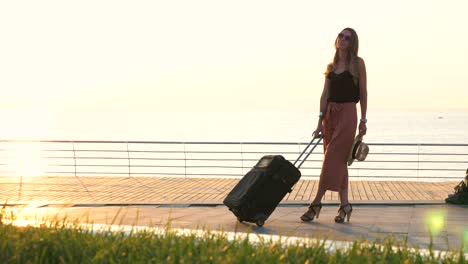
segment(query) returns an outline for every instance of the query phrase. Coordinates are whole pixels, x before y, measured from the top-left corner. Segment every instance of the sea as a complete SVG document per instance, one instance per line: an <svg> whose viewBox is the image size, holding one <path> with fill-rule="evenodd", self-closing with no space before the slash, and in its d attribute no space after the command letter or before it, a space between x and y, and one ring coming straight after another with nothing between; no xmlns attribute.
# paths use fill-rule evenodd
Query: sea
<svg viewBox="0 0 468 264"><path fill-rule="evenodd" d="M242 142L251 141L296 142L308 141L317 124L317 113L313 112L215 112L113 112L109 111L93 112L58 112L54 113L35 111L0 111L0 118L2 125L0 132L0 138L4 140L94 140L163 141L229 141ZM367 142L392 143L468 143L468 107L467 109L383 110L375 110L369 109L367 116L368 121L367 125L368 129L366 137Z"/></svg>

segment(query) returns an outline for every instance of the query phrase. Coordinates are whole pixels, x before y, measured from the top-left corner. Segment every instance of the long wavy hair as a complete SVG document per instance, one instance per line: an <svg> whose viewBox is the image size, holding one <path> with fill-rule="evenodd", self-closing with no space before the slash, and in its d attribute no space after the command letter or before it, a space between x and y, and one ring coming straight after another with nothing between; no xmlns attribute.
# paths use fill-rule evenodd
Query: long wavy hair
<svg viewBox="0 0 468 264"><path fill-rule="evenodd" d="M347 58L345 59L346 65L346 69L351 73L356 84L359 78L358 63L358 57L359 41L358 36L355 30L351 28L347 27L340 32L349 31L351 34L351 39L349 49L347 53ZM326 75L335 70L339 60L339 51L338 46L339 36L336 37L334 46L336 51L332 62L327 66Z"/></svg>

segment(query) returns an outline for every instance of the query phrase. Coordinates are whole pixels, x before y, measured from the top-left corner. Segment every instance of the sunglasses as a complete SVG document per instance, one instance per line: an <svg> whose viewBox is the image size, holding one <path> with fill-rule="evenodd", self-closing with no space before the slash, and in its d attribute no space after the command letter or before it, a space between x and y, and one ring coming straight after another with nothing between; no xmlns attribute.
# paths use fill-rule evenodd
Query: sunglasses
<svg viewBox="0 0 468 264"><path fill-rule="evenodd" d="M351 41L351 36L345 35L343 33L339 33L338 36L339 39L343 39L347 41Z"/></svg>

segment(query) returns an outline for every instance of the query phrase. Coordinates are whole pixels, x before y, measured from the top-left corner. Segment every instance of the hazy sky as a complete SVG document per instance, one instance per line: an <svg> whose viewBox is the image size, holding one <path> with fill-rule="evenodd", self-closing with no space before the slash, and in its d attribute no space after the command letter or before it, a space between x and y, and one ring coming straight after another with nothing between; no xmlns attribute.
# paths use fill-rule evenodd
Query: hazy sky
<svg viewBox="0 0 468 264"><path fill-rule="evenodd" d="M222 1L218 0L156 1L1 1L0 6L0 110L37 109L43 111L250 111L318 111L319 97L323 87L325 67L334 54L333 42L343 27L355 28L360 38L360 55L366 61L368 77L369 108L399 108L406 107L427 108L468 107L467 51L468 33L466 14L468 1L397 0L393 1Z"/></svg>

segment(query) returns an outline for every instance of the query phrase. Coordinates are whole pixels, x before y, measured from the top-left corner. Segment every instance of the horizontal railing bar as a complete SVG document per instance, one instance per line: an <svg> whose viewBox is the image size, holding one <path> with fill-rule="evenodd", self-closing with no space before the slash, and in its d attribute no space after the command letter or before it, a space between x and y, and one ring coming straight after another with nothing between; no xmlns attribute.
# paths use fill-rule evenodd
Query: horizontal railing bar
<svg viewBox="0 0 468 264"><path fill-rule="evenodd" d="M78 176L80 174L91 174L114 175L129 175L128 172L77 172L76 175ZM44 172L50 174L54 173L59 174L75 174L75 172L60 172L53 171L49 172ZM133 172L132 174L134 174Z"/></svg>
<svg viewBox="0 0 468 264"><path fill-rule="evenodd" d="M406 155L425 156L436 156L440 155L445 156L468 156L468 153L421 153L405 153L397 152L399 153L381 152L377 152L375 153L371 153L369 154L376 155Z"/></svg>
<svg viewBox="0 0 468 264"><path fill-rule="evenodd" d="M225 142L221 141L217 142L193 141L189 141L185 142L181 141L117 141L95 140L75 140L77 141L69 140L0 140L0 143L66 143L87 144L91 143L96 144L100 143L107 144L174 144L187 144L194 145L198 144L203 145L242 145L240 144L249 145L306 145L310 142ZM468 144L460 143L366 143L370 146L461 146L466 147Z"/></svg>
<svg viewBox="0 0 468 264"><path fill-rule="evenodd" d="M417 176L385 175L387 176L379 175L361 175L357 176L350 176L350 178L372 178L380 180L385 179L394 179L396 178L401 179L416 179L420 180L429 179L434 179L459 180L463 177L450 176L446 177L434 176L427 176L423 177ZM172 173L142 172L137 172L130 175L156 175L179 176L232 176L241 177L245 175L241 174L237 174L215 173ZM128 175L128 173L104 172L81 172L76 175L76 177L87 177L79 174L88 174L117 175ZM76 173L74 172L47 171L49 172L43 172L46 174L68 174L73 175ZM319 178L319 175L304 174L301 178ZM20 175L10 176L12 175L2 176L0 174L0 177L20 177ZM0 173L6 173L6 172L0 171ZM14 174L13 172L7 172L9 173ZM101 176L105 178L107 176ZM35 176L30 176L33 178Z"/></svg>
<svg viewBox="0 0 468 264"><path fill-rule="evenodd" d="M118 167L116 166L128 167L128 165L109 164L99 165L90 164L86 165L80 164L75 165L73 164L56 164L53 163L49 164L43 164L40 166L99 166ZM365 163L418 163L418 161L365 161ZM435 163L460 164L464 164L467 162L459 161L460 162L454 161L419 161L419 163ZM205 159L187 159L187 161L234 161L241 162L241 160L235 160ZM155 161L159 160L163 160L184 161L184 159L159 159L137 158L132 158L129 160L151 160ZM100 159L113 160L111 159L120 160L127 160L127 158L108 158L102 157L104 158L77 158L76 160L96 159ZM159 167L172 167L172 166L158 165L131 165L131 167L145 166L152 167L150 166ZM320 162L323 160L306 160L307 163L314 162ZM248 162L252 161L253 162L258 161L256 158L251 160L244 160L244 162ZM422 170L424 169L410 168L409 168L403 170ZM10 166L11 164L0 163L0 166ZM181 165L173 165L173 166L183 168L185 166ZM379 169L377 168L357 168L360 169ZM232 168L229 166L224 166L224 168ZM304 170L310 167L302 167ZM429 170L436 170L435 168L433 169L426 169ZM246 167L251 168L252 166ZM351 167L350 169L355 169ZM190 167L191 166L186 166L186 167Z"/></svg>
<svg viewBox="0 0 468 264"><path fill-rule="evenodd" d="M46 159L74 159L78 160L97 159L104 159L127 160L139 160L160 161L158 160L165 161L185 161L183 160L192 161L232 161L241 162L242 159L228 159L206 158L189 158L185 159L181 158L143 158L133 157L129 158L121 157L75 157L77 158L71 157L40 157ZM439 163L460 164L464 164L468 162L464 161L429 161L407 160L409 161L401 160L366 160L365 163ZM322 159L307 159L306 162L322 162ZM258 161L258 159L243 159L244 163L245 162L253 162ZM1 165L7 165L5 164L0 164Z"/></svg>
<svg viewBox="0 0 468 264"><path fill-rule="evenodd" d="M397 160L396 161L390 160L366 160L365 163L440 163L459 164L465 164L468 162L464 161L421 161L413 160L409 161Z"/></svg>
<svg viewBox="0 0 468 264"><path fill-rule="evenodd" d="M407 152L371 152L372 155L408 155L431 156L437 155L452 156L468 156L468 153L426 153L422 152L418 153L414 152L409 153ZM242 151L243 154L261 154L265 155L270 154L299 154L299 151ZM186 154L240 154L240 151L185 151ZM95 152L124 153L138 153L142 151L138 151L114 150L75 150L74 153L85 152ZM184 151L149 151L145 151L145 153L160 153L183 154ZM3 156L2 158L16 158L13 156ZM323 152L314 152L314 154L323 154ZM63 152L74 152L67 150L63 150ZM57 150L53 152L57 152Z"/></svg>
<svg viewBox="0 0 468 264"><path fill-rule="evenodd" d="M372 155L405 155L432 156L436 155L451 156L468 156L468 154L450 153L372 153ZM54 156L46 157L48 156L40 158L51 159L75 159L73 158L82 159L127 159L129 158L111 157L64 157ZM191 153L204 154L221 154L219 153L228 154L240 154L240 152L217 152L201 151L197 152L191 151L186 151L187 154ZM275 152L241 152L244 154L262 154L266 155L268 154L272 154ZM131 159L145 159L164 160L164 158L143 158L131 157ZM154 153L174 153L183 154L183 151L171 152L159 152L155 151ZM279 154L298 154L298 152L276 152ZM0 159L18 158L15 156L2 156ZM177 160L177 158L165 158L168 160ZM190 159L193 160L210 160L208 159ZM236 160L234 159L218 159L221 160ZM315 154L323 154L322 152L314 153ZM128 152L126 151L122 151L123 153ZM243 160L249 160L248 158ZM378 161L381 162L386 162L384 161ZM426 162L424 161L418 161L421 162ZM79 150L75 152L80 152ZM132 153L132 151L129 152Z"/></svg>
<svg viewBox="0 0 468 264"><path fill-rule="evenodd" d="M133 165L130 167L141 168L181 168L179 169L188 168L219 168L232 169L251 168L251 167L229 166L218 166L196 165L186 166L180 165ZM128 168L128 165L113 165L91 164L76 164L78 165L70 164L54 164L56 165L51 165L49 166L66 167L107 167Z"/></svg>
<svg viewBox="0 0 468 264"><path fill-rule="evenodd" d="M466 171L466 167L465 169L437 169L439 168L430 169L418 168L420 169L412 168L349 168L347 169L354 170L363 170L382 171L454 171L452 172L459 171Z"/></svg>
<svg viewBox="0 0 468 264"><path fill-rule="evenodd" d="M134 161L138 160L155 161L211 161L216 162L220 161L237 162L241 162L241 159L192 159L190 158L186 159L178 158L180 159L160 158L133 158L107 157L77 157L76 160L95 160L99 159L104 160L129 160ZM399 160L395 161L391 160L368 160L364 163L389 163L412 164L422 163L425 164L467 164L467 161L419 161L415 160L405 161ZM43 157L46 159L73 159L73 157ZM322 159L309 159L305 161L308 163L315 162L322 162ZM258 161L258 159L244 159L243 162L250 162L254 163ZM55 164L43 164L40 166L58 166L64 164ZM7 163L0 163L0 166L7 166L12 165ZM103 166L117 166L115 165L109 164ZM132 168L138 165L131 165ZM122 165L127 167L129 165ZM85 165L87 166L93 166L92 165ZM369 168L372 169L378 169L376 168ZM413 170L419 170L417 169L410 169ZM427 169L430 170L436 170L434 169ZM362 169L367 169L365 168L359 168ZM74 166L73 164L69 166ZM306 166L302 168L307 168Z"/></svg>
<svg viewBox="0 0 468 264"><path fill-rule="evenodd" d="M130 175L184 175L191 176L195 175L228 176L238 176L242 177L245 174L239 174L217 173L170 173L146 172L135 172ZM374 178L372 177L381 178L401 178L430 179L447 179L451 178L456 179L460 179L460 177L448 176L449 177L431 176L427 177L415 176L411 176L393 175L385 176L379 175L381 176L369 175L362 175L358 176L350 176L350 178ZM77 176L81 174L93 174L114 175L128 175L128 173L110 172L78 172ZM61 174L74 174L74 172L67 172L52 171L48 172L44 172L50 174L54 173ZM319 177L319 175L304 174L302 177L309 178ZM19 177L21 176L16 176Z"/></svg>
<svg viewBox="0 0 468 264"><path fill-rule="evenodd" d="M359 176L354 176L349 178L371 178L378 179L375 181L381 181L387 179L416 179L420 180L429 179L435 179L456 180L460 180L460 177L455 177L451 176L447 177L441 177L433 176L429 177L407 176L384 176L364 175ZM178 176L221 176L226 177L224 176L232 177L230 176L239 177L245 176L242 174L236 174L214 173L194 173L190 174L180 173L143 173L132 173L130 177L137 175L155 175ZM97 174L118 175L128 175L128 173L103 172L102 172L81 172L78 174L93 174L93 175ZM51 171L45 173L54 174L52 173L61 174L74 174L74 172L55 172ZM319 178L319 175L302 175L302 178ZM82 175L78 175L75 177L87 177ZM10 176L0 176L0 177L12 177ZM19 175L14 177L20 177ZM107 176L101 176L105 178Z"/></svg>
<svg viewBox="0 0 468 264"><path fill-rule="evenodd" d="M214 168L237 169L251 169L253 166L220 166L198 165L189 165L185 166L179 165L132 165L132 167L145 168L177 168L181 169L186 168ZM436 168L426 169L422 168L418 169L414 168L352 168L352 167L348 170L377 171L448 171L453 172L460 171L464 171L467 169L454 169ZM50 164L47 166L66 167L110 167L127 168L129 165L111 165L89 164L76 164L78 165L70 164ZM302 170L308 169L309 170L320 170L322 167L301 167Z"/></svg>

